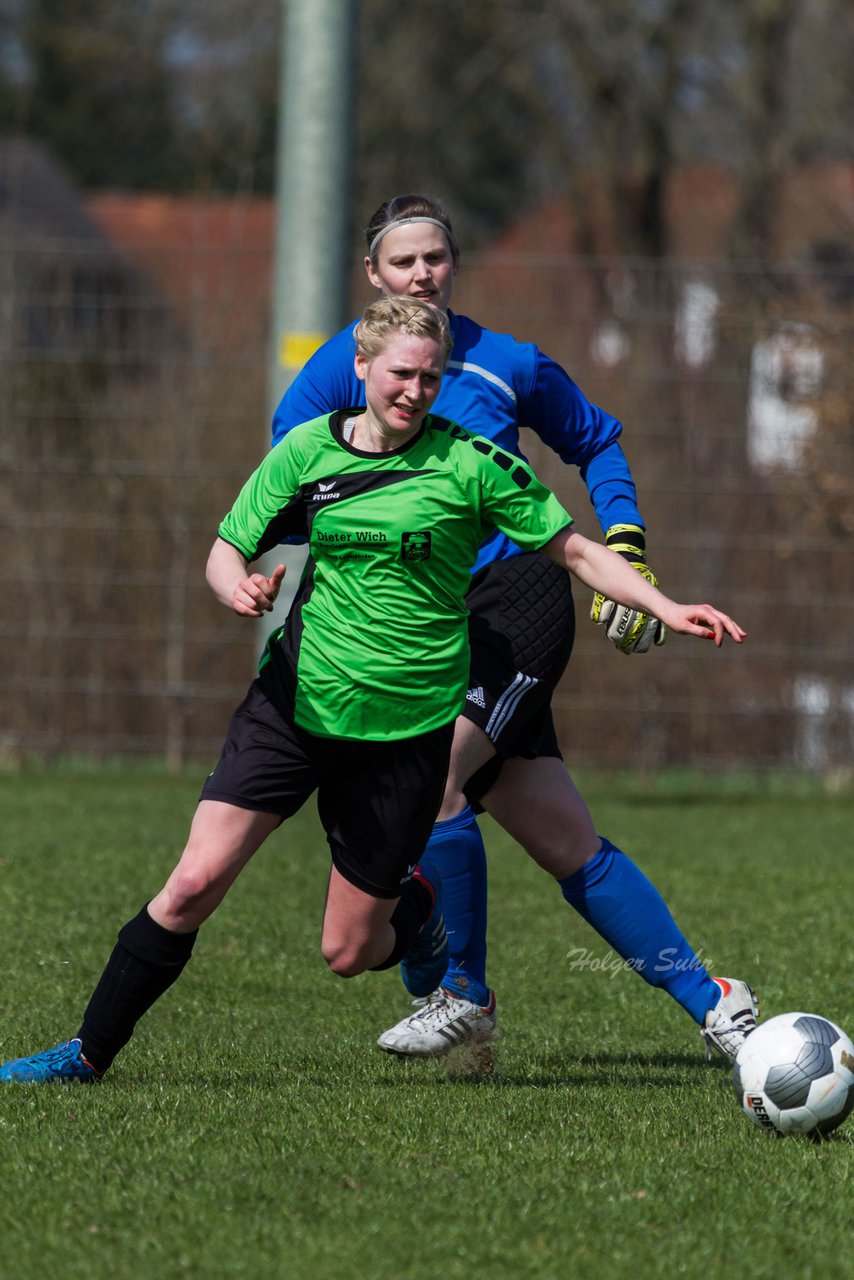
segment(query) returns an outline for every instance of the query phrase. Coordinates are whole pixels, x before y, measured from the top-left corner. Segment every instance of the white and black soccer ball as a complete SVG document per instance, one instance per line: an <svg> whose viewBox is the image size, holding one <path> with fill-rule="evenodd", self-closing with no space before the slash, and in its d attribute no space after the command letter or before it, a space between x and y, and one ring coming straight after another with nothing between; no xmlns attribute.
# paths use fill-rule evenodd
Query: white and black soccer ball
<svg viewBox="0 0 854 1280"><path fill-rule="evenodd" d="M745 1040L736 1058L733 1081L738 1102L750 1120L762 1128L782 1134L827 1134L839 1126L854 1108L854 1043L837 1025L818 1015L792 1011L775 1017L759 1025Z"/></svg>

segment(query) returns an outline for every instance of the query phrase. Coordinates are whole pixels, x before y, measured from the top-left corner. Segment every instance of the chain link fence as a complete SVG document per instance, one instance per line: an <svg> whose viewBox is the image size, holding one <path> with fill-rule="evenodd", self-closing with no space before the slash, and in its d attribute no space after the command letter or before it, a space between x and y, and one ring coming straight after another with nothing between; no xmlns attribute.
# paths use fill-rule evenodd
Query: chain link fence
<svg viewBox="0 0 854 1280"><path fill-rule="evenodd" d="M473 255L459 278L456 309L533 342L563 363L590 398L620 417L648 531L648 556L666 591L680 599L709 600L730 612L750 633L745 647L718 650L680 638L647 655L624 658L587 619L589 594L577 587L577 647L556 699L558 726L568 759L577 766L793 769L845 776L854 753L854 443L850 357L854 280L847 265L590 261L544 254ZM193 238L128 256L104 237L26 235L0 234L0 479L4 524L0 750L9 759L131 755L164 757L173 765L215 755L229 714L253 673L259 630L216 605L204 581L204 563L222 515L266 446L269 240ZM528 456L588 534L599 534L579 476L525 431ZM353 279L354 314L368 297L362 282Z"/></svg>

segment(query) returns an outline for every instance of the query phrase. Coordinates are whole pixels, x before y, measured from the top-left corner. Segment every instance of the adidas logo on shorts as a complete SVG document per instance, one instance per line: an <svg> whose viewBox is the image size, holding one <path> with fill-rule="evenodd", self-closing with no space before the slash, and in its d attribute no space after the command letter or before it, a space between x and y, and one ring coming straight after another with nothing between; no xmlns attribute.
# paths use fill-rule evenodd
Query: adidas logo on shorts
<svg viewBox="0 0 854 1280"><path fill-rule="evenodd" d="M486 709L486 703L484 695L484 691L482 687L468 689L466 696L466 700L473 703L483 709Z"/></svg>

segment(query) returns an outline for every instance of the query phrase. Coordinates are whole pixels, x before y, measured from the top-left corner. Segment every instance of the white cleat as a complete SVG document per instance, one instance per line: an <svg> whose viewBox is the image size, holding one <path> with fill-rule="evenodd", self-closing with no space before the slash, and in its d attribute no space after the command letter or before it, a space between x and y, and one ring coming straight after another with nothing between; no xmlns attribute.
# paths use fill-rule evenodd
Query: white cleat
<svg viewBox="0 0 854 1280"><path fill-rule="evenodd" d="M421 1006L417 1011L384 1032L376 1041L380 1048L392 1054L428 1058L442 1057L460 1044L490 1040L497 1035L495 995L491 992L488 1006L479 1006L440 987L425 999L413 1002Z"/></svg>
<svg viewBox="0 0 854 1280"><path fill-rule="evenodd" d="M712 1047L733 1062L747 1037L756 1028L759 1011L759 1005L753 988L741 980L713 977L722 993L719 1003L707 1012L701 1032L706 1042L706 1058L710 1061Z"/></svg>

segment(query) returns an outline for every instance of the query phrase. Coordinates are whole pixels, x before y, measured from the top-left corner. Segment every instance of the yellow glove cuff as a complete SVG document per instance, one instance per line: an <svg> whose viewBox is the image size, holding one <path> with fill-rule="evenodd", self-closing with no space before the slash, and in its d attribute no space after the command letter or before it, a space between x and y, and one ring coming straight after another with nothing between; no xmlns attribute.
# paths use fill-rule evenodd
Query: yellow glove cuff
<svg viewBox="0 0 854 1280"><path fill-rule="evenodd" d="M606 531L605 539L607 547L630 560L637 560L644 564L646 554L645 531L641 526L632 524L617 524L612 526Z"/></svg>

